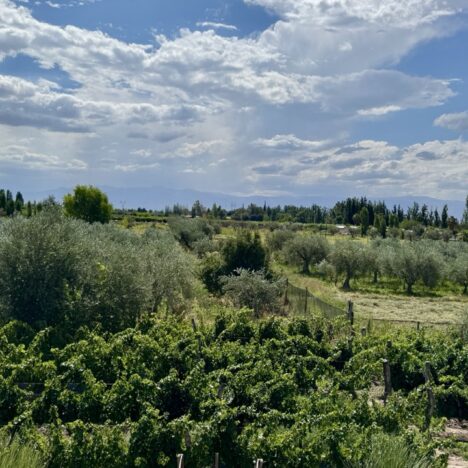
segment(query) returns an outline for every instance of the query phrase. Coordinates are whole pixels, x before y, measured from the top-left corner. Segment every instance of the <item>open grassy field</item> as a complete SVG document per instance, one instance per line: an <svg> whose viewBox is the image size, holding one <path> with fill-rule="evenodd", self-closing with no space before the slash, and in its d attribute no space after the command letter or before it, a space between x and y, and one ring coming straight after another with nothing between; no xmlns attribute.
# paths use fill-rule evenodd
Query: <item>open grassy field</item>
<svg viewBox="0 0 468 468"><path fill-rule="evenodd" d="M421 294L413 296L397 292L367 288L364 287L349 291L343 291L340 287L313 276L307 276L297 273L295 269L289 267L276 265L275 270L287 276L293 285L303 288L308 288L312 294L335 306L345 308L348 300L352 300L355 306L355 314L358 319L367 319L402 320L441 323L446 322L461 323L468 314L468 297L451 291L437 293L429 295Z"/></svg>

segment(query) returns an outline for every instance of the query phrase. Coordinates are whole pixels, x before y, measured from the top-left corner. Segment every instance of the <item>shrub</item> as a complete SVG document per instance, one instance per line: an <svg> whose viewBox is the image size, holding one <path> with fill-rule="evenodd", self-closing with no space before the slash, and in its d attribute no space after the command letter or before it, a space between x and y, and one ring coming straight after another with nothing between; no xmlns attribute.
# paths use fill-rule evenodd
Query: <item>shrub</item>
<svg viewBox="0 0 468 468"><path fill-rule="evenodd" d="M257 318L264 313L276 313L280 311L280 298L283 291L283 282L279 281L273 282L266 279L263 272L256 272L243 269L235 270L234 275L222 277L223 291L233 302L238 307L246 307L252 309Z"/></svg>

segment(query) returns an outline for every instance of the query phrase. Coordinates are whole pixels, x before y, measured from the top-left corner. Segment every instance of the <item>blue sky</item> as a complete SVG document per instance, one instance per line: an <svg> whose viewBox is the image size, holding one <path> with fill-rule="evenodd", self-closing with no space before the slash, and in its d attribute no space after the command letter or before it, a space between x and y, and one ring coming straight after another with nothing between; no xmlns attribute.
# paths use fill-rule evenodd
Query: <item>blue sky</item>
<svg viewBox="0 0 468 468"><path fill-rule="evenodd" d="M241 194L354 195L385 197L397 195L419 195L462 200L468 192L468 51L468 0L239 0L94 0L0 0L0 186L33 191L84 183L122 187L164 186Z"/></svg>

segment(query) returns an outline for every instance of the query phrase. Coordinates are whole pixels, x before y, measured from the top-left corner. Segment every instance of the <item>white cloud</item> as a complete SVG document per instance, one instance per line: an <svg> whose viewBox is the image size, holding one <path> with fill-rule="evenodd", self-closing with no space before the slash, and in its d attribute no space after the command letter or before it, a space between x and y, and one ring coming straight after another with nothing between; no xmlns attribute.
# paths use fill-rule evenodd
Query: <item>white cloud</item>
<svg viewBox="0 0 468 468"><path fill-rule="evenodd" d="M448 114L444 114L437 118L434 122L435 125L446 128L451 130L463 132L468 131L468 111Z"/></svg>
<svg viewBox="0 0 468 468"><path fill-rule="evenodd" d="M263 147L267 149L282 151L315 150L328 144L328 141L314 141L301 139L291 134L285 135L276 135L271 138L260 138L254 141L253 144L259 147Z"/></svg>
<svg viewBox="0 0 468 468"><path fill-rule="evenodd" d="M390 68L421 43L453 33L461 25L456 16L460 10L467 11L468 0L412 0L405 2L398 0L243 0L274 10L281 20L255 37L224 37L216 33L217 29L235 31L235 26L205 22L199 25L204 31L181 30L174 39L158 35L154 44L130 44L98 32L72 26L61 27L37 20L27 8L18 6L9 0L0 0L0 58L25 54L45 68L57 67L78 84L75 89L64 89L50 82L0 75L0 132L10 143L27 132L31 140L24 148L31 153L61 155L64 161L80 161L109 178L113 171L126 174L129 180L132 173L153 182L155 174L177 178L180 173L197 173L204 188L230 190L260 185L252 189L282 191L296 173L300 182L325 181L334 174L339 181L372 180L398 184L397 178L388 177L391 169L402 171L401 162L428 164L426 148L413 155L386 143L340 147L339 140L348 139L351 125L366 119L380 118L387 114L442 105L454 95L450 79L413 76ZM455 117L446 114L435 121L437 125L456 126ZM64 148L63 137L49 131L67 132L66 140L74 142ZM453 163L451 155L441 159L438 164ZM246 166L257 169L246 175L242 168ZM274 186L269 186L268 178L275 178Z"/></svg>
<svg viewBox="0 0 468 468"><path fill-rule="evenodd" d="M222 29L232 31L236 31L239 29L234 25L216 22L206 21L203 22L198 22L197 21L196 26L204 28L217 29Z"/></svg>
<svg viewBox="0 0 468 468"><path fill-rule="evenodd" d="M12 145L0 149L0 164L3 166L18 169L49 171L81 171L87 169L86 163L77 159L67 160L55 155L33 152L23 146Z"/></svg>
<svg viewBox="0 0 468 468"><path fill-rule="evenodd" d="M339 188L348 187L353 189L354 193L365 193L372 196L393 196L398 186L398 193L420 194L451 198L464 197L468 178L468 143L462 140L432 141L405 147L398 147L385 141L363 140L347 146L335 146L319 151L309 152L306 158L301 151L293 152L274 163L269 162L268 155L264 154L264 160L248 168L248 172L253 173L253 181L263 186L267 185L272 178L276 180L281 179L284 186L290 186L292 191L299 190L305 186L312 186L316 189L323 186Z"/></svg>

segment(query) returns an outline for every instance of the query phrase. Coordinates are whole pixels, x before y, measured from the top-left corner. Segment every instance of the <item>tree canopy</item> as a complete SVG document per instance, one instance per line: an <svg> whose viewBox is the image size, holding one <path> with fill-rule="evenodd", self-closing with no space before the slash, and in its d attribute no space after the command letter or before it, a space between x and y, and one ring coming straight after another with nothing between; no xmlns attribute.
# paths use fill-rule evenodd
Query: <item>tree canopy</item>
<svg viewBox="0 0 468 468"><path fill-rule="evenodd" d="M99 222L104 224L110 221L113 209L106 194L96 187L81 185L75 187L73 194L67 194L64 198L64 206L65 212L68 216L83 220L92 223Z"/></svg>

